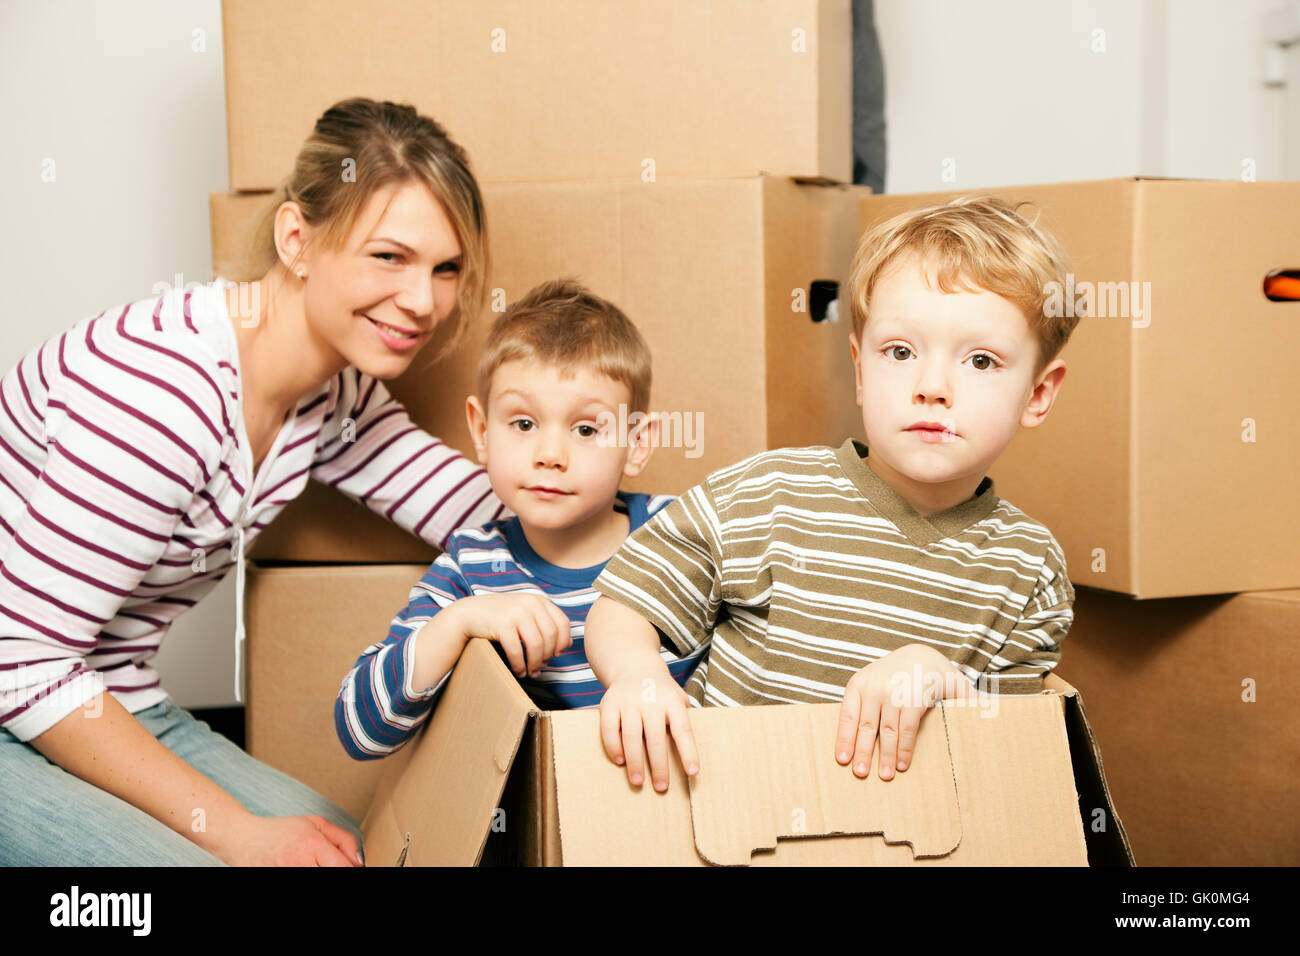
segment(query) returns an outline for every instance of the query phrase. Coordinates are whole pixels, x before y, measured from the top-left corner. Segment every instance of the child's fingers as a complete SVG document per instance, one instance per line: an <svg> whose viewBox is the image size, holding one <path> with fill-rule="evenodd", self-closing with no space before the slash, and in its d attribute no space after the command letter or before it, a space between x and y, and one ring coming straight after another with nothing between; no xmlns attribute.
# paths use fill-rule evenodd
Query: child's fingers
<svg viewBox="0 0 1300 956"><path fill-rule="evenodd" d="M881 779L887 780L893 778L897 757L901 708L890 698L886 698L881 707L878 732L879 740L878 771Z"/></svg>
<svg viewBox="0 0 1300 956"><path fill-rule="evenodd" d="M645 763L642 743L643 729L641 711L624 705L621 709L620 731L629 782L634 786L640 786L644 778Z"/></svg>
<svg viewBox="0 0 1300 956"><path fill-rule="evenodd" d="M664 792L668 785L668 767L669 757L666 727L667 723L665 712L657 707L649 713L643 712L643 725L651 780L656 791Z"/></svg>
<svg viewBox="0 0 1300 956"><path fill-rule="evenodd" d="M620 716L618 707L608 702L608 693L600 705L600 732L605 751L610 760L618 765L622 765L624 761L623 751L620 734Z"/></svg>
<svg viewBox="0 0 1300 956"><path fill-rule="evenodd" d="M691 726L686 705L680 701L674 701L666 708L670 729L685 772L689 776L695 775L699 769L699 760L698 751Z"/></svg>
<svg viewBox="0 0 1300 956"><path fill-rule="evenodd" d="M516 626L520 639L526 650L526 674L531 677L536 677L540 671L541 664L548 658L544 657L545 652L543 639L536 623L531 616L525 615L518 621Z"/></svg>
<svg viewBox="0 0 1300 956"><path fill-rule="evenodd" d="M911 762L919 729L919 724L927 708L922 707L909 707L902 709L899 722L898 745L896 768L899 772L905 771Z"/></svg>
<svg viewBox="0 0 1300 956"><path fill-rule="evenodd" d="M565 612L552 602L547 601L547 609L556 625L557 631L557 638L555 648L556 654L566 651L572 644L571 623Z"/></svg>
<svg viewBox="0 0 1300 956"><path fill-rule="evenodd" d="M837 762L844 766L849 763L855 748L861 705L861 698L857 685L851 681L844 696L839 717L838 729L835 749Z"/></svg>
<svg viewBox="0 0 1300 956"><path fill-rule="evenodd" d="M859 777L865 777L869 774L872 755L881 718L882 692L873 684L868 684L861 692L862 703L857 723L856 743L853 761L853 773Z"/></svg>
<svg viewBox="0 0 1300 956"><path fill-rule="evenodd" d="M497 642L505 654L512 672L518 677L523 677L526 673L526 663L523 645L515 628L511 627L497 636Z"/></svg>

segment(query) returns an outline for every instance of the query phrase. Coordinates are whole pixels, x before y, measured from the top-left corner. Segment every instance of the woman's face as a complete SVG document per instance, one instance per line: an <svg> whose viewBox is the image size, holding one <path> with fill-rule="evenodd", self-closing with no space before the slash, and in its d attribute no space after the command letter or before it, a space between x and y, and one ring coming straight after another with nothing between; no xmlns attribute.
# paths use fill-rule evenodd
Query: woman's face
<svg viewBox="0 0 1300 956"><path fill-rule="evenodd" d="M400 375L456 306L463 251L442 203L423 184L410 182L376 191L360 213L341 250L311 249L302 259L306 279L302 283L308 331L365 374L384 380Z"/></svg>

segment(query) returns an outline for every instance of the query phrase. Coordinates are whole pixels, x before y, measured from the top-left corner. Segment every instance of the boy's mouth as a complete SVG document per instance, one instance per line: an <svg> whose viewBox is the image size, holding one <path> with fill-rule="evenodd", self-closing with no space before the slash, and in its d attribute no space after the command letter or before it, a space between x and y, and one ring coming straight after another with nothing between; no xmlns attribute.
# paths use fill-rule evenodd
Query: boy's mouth
<svg viewBox="0 0 1300 956"><path fill-rule="evenodd" d="M572 493L559 489L542 486L530 486L524 489L539 495L550 497L556 497L566 495Z"/></svg>
<svg viewBox="0 0 1300 956"><path fill-rule="evenodd" d="M958 437L956 431L941 423L935 422L919 422L909 427L906 431L919 433L923 437L932 438L936 437L951 438Z"/></svg>

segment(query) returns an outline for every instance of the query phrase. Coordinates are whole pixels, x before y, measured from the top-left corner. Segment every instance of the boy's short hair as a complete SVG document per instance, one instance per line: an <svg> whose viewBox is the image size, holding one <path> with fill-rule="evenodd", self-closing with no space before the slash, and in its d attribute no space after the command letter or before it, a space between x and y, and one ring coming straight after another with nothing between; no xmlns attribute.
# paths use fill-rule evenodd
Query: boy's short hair
<svg viewBox="0 0 1300 956"><path fill-rule="evenodd" d="M647 412L652 378L650 348L636 327L617 306L591 292L574 278L559 278L536 286L522 299L510 305L489 331L479 362L477 385L480 400L486 406L494 373L502 364L520 359L558 366L563 373L570 374L580 365L625 385L631 394L631 411Z"/></svg>
<svg viewBox="0 0 1300 956"><path fill-rule="evenodd" d="M1068 262L1060 243L1051 235L1018 214L1021 203L1014 205L991 195L968 195L940 204L906 212L876 225L862 238L854 258L849 285L854 332L859 341L870 314L870 300L876 284L897 260L914 253L926 267L934 266L938 288L949 294L972 284L1006 298L1020 308L1039 344L1035 376L1061 352L1078 322L1079 316L1052 316L1043 309L1051 293L1050 283L1065 284Z"/></svg>

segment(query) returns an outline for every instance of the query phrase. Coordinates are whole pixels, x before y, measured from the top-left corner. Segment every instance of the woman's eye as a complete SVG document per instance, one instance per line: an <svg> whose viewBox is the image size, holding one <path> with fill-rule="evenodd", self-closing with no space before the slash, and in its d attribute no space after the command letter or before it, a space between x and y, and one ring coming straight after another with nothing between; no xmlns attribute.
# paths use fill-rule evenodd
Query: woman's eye
<svg viewBox="0 0 1300 956"><path fill-rule="evenodd" d="M452 274L460 272L460 264L453 262L446 262L448 263L443 263L436 267L435 272L442 272Z"/></svg>
<svg viewBox="0 0 1300 956"><path fill-rule="evenodd" d="M393 260L383 259L384 256L389 256L397 258L400 258L400 254L391 252L383 252L379 253L375 253L373 257L379 258L383 261L391 261Z"/></svg>
<svg viewBox="0 0 1300 956"><path fill-rule="evenodd" d="M911 353L910 347L896 345L890 347L885 351L893 357L901 361L907 359ZM897 353L900 352L907 353L900 357Z"/></svg>

